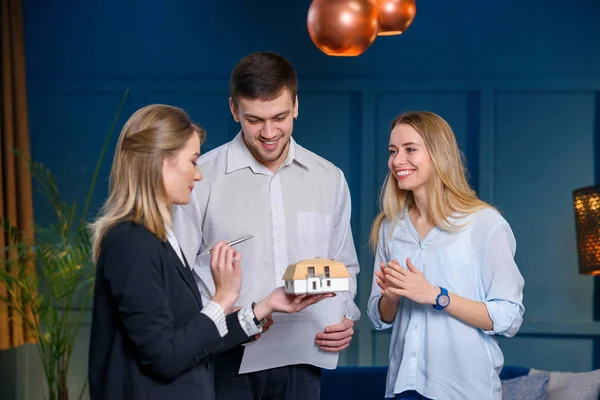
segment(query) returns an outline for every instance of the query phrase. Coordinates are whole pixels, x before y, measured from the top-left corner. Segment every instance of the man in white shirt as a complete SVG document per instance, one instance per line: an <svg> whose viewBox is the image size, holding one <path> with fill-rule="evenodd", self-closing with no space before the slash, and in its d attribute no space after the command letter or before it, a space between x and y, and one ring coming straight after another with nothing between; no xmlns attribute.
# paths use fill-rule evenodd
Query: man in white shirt
<svg viewBox="0 0 600 400"><path fill-rule="evenodd" d="M275 288L283 285L282 277L288 265L309 258L328 258L344 263L350 275L350 290L312 306L293 316L273 315L274 326L258 340L219 355L215 360L215 373L217 400L230 399L319 399L321 368L336 368L337 354L348 347L352 338L354 322L361 315L353 300L356 294L356 278L359 268L350 225L351 201L347 183L341 170L326 160L301 147L291 138L294 120L298 115L297 80L293 65L276 53L261 52L246 56L235 66L230 79L230 107L234 120L241 124L241 131L234 139L202 156L197 163L205 178L197 183L190 204L175 209L174 230L187 260L194 260L194 270L201 293L209 299L214 290L206 251L219 240L232 240L251 234L253 238L235 246L242 254L243 283L239 300L240 305L261 300Z"/></svg>

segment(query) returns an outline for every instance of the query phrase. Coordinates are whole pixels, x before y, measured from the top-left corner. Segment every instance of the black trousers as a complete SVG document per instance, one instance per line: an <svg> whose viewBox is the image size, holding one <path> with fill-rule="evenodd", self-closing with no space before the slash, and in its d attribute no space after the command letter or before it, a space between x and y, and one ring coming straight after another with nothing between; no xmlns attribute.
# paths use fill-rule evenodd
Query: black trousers
<svg viewBox="0 0 600 400"><path fill-rule="evenodd" d="M320 388L321 368L305 364L287 366L244 374L238 374L243 354L244 348L240 346L215 356L215 378L216 400L320 400Z"/></svg>
<svg viewBox="0 0 600 400"><path fill-rule="evenodd" d="M405 391L399 394L395 394L395 400L430 400L419 393L416 391Z"/></svg>

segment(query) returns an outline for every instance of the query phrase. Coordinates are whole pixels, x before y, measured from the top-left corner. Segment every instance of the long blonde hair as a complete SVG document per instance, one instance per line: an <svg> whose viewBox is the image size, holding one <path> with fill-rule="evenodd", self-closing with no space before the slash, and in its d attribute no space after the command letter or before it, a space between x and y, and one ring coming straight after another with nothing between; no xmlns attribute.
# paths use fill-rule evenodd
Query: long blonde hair
<svg viewBox="0 0 600 400"><path fill-rule="evenodd" d="M450 221L449 216L470 214L482 209L492 207L478 198L475 192L469 185L467 181L465 164L454 134L451 128L443 118L431 112L406 112L396 117L391 124L391 131L396 125L405 124L416 130L422 138L432 161L433 170L426 184L429 201L428 217L435 226L448 231L459 231L464 225L457 225ZM372 250L375 251L379 238L379 228L384 220L392 221L398 216L402 217L407 206L411 207L414 203L413 193L399 188L396 179L388 172L387 176L380 195L380 212L373 222L369 242Z"/></svg>
<svg viewBox="0 0 600 400"><path fill-rule="evenodd" d="M185 112L179 108L167 105L156 104L143 107L134 113L128 120L121 131L116 147L110 176L109 195L101 210L98 219L90 225L93 233L93 259L98 260L102 241L110 228L121 221L132 221L143 225L162 240L166 240L166 227L171 224L172 209L167 199L162 173L163 161L177 154L194 134L199 135L200 143L204 141L206 133L203 129L193 123Z"/></svg>

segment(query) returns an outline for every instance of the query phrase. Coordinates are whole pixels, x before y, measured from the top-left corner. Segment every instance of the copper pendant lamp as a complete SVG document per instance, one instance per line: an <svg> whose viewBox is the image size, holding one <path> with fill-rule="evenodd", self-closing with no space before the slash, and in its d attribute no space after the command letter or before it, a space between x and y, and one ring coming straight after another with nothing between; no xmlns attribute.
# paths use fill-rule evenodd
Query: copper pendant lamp
<svg viewBox="0 0 600 400"><path fill-rule="evenodd" d="M579 188L573 191L573 202L575 214L577 244L579 267L579 273L582 274L600 276L600 185Z"/></svg>
<svg viewBox="0 0 600 400"><path fill-rule="evenodd" d="M313 0L309 8L307 19L307 23L309 35L314 44L324 53L331 56L357 56L363 53L375 40L379 29L379 17L377 5L375 0Z"/></svg>
<svg viewBox="0 0 600 400"><path fill-rule="evenodd" d="M415 0L377 0L377 4L379 9L379 13L380 29L378 35L380 36L397 35L403 33L411 24L416 14L416 7Z"/></svg>

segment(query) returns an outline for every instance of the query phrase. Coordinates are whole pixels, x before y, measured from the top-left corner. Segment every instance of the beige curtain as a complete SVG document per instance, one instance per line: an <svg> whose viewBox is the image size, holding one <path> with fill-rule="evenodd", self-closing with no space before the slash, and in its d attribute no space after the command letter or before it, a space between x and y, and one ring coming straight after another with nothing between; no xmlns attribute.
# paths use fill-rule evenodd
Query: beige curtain
<svg viewBox="0 0 600 400"><path fill-rule="evenodd" d="M29 143L27 113L22 5L22 0L1 0L0 15L0 71L1 77L0 86L0 217L4 220L8 220L23 233L27 241L33 241L33 220L31 176L26 162L20 157L16 157L13 148L29 157ZM20 313L15 308L0 300L0 350L18 346L27 343L35 343L35 338L23 318L33 318L32 311L22 304ZM5 253L4 248L11 243L4 230L0 228L0 268L7 268L6 258L15 258L15 253ZM0 284L0 298L10 296L9 304L20 304L18 291ZM35 274L34 265L27 265L28 274ZM18 273L16 269L10 273Z"/></svg>

